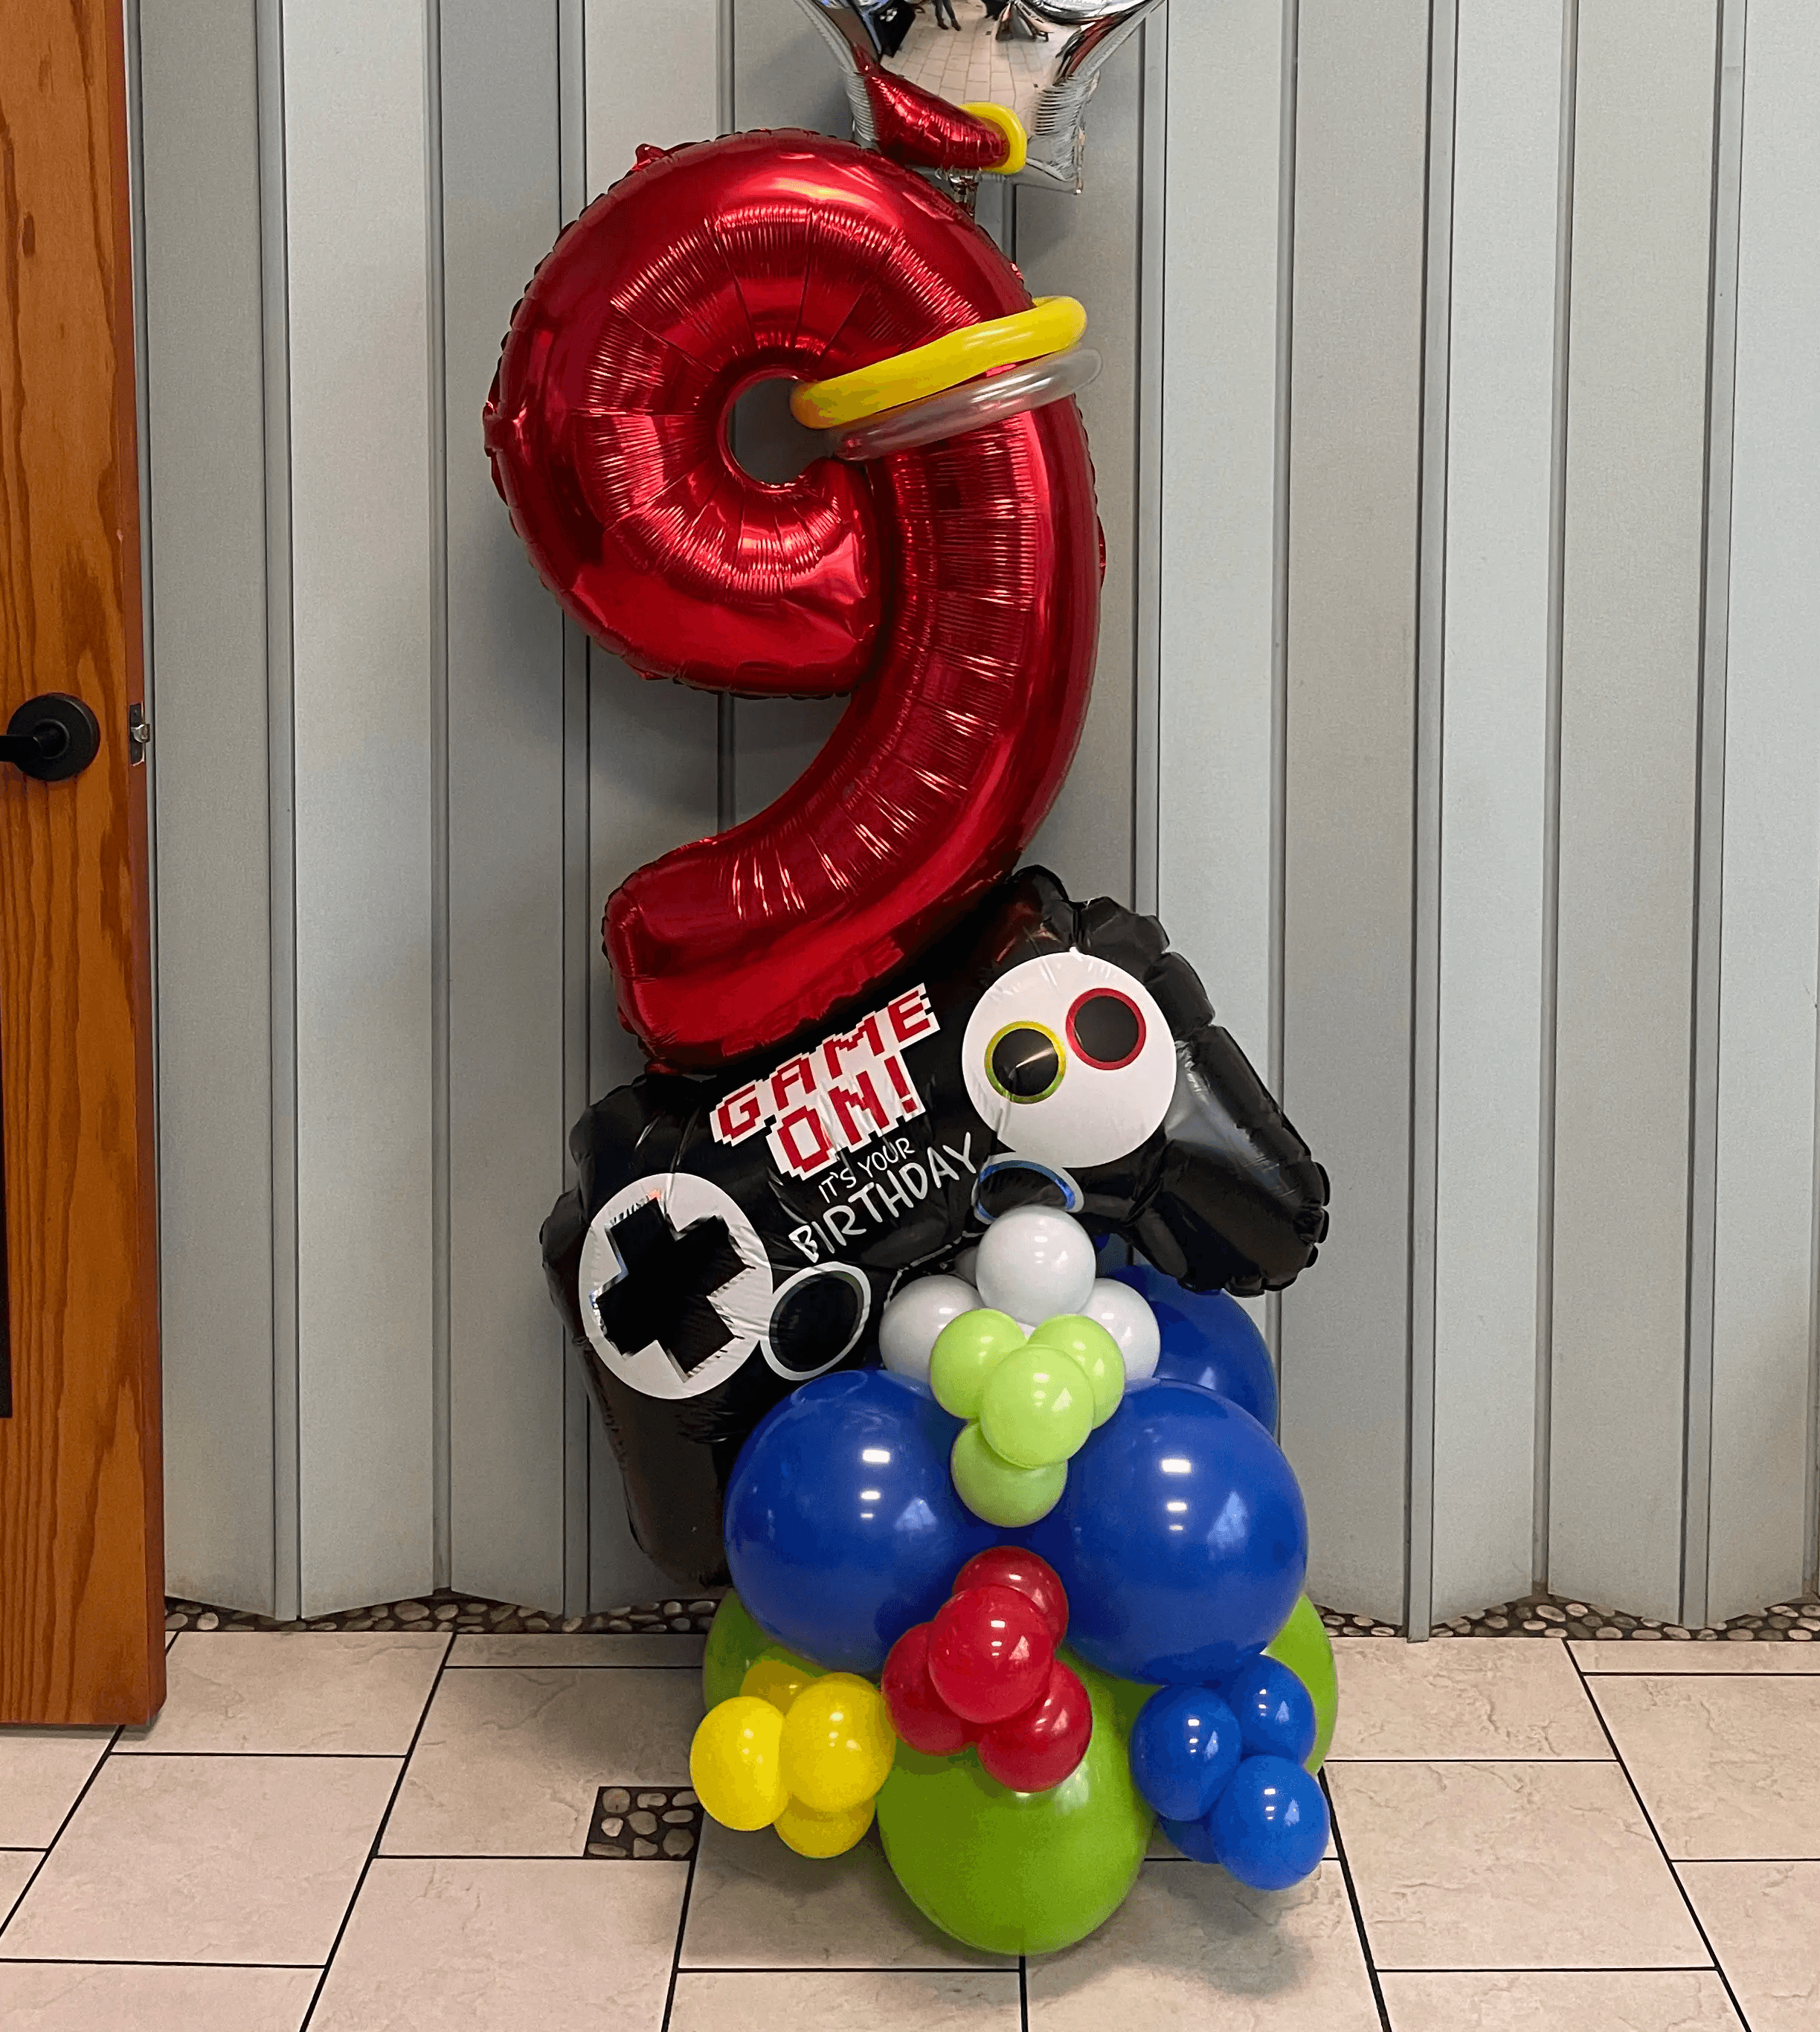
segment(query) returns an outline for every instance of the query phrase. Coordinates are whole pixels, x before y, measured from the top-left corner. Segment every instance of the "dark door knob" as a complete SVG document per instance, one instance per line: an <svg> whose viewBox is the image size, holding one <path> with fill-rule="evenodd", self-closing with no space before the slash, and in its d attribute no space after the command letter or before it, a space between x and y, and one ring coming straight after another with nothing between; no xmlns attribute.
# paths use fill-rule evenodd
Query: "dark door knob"
<svg viewBox="0 0 1820 2032"><path fill-rule="evenodd" d="M94 760L99 750L101 734L95 715L86 704L72 695L51 692L25 701L13 714L0 741L0 761L13 763L28 775L41 781L59 781L77 775Z"/></svg>

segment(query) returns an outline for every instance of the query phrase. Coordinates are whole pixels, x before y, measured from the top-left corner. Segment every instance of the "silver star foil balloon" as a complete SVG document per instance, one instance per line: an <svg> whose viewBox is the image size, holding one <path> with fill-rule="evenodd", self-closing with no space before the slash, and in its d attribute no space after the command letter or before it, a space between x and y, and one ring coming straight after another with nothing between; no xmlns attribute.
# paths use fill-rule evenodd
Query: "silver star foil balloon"
<svg viewBox="0 0 1820 2032"><path fill-rule="evenodd" d="M1078 192L1082 189L1086 111L1105 62L1130 38L1161 0L1007 0L995 27L979 25L1003 41L1020 34L1057 45L1032 92L1018 92L1014 108L1029 132L1028 155L1024 166L1006 181ZM877 148L880 139L864 73L869 66L882 65L919 84L914 69L891 62L882 17L903 0L799 0L837 59L848 98L856 139L865 147ZM950 184L973 181L949 177Z"/></svg>

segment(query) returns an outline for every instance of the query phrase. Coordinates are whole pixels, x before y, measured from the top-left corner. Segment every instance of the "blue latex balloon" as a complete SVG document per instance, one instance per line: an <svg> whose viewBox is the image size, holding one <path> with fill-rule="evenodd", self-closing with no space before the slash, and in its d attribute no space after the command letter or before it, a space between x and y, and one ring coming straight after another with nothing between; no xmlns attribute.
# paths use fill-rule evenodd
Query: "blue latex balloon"
<svg viewBox="0 0 1820 2032"><path fill-rule="evenodd" d="M1214 1857L1234 1877L1258 1889L1286 1889L1313 1873L1325 1853L1329 1832L1327 1804L1319 1784L1299 1764L1270 1755L1245 1758L1214 1808L1210 1825Z"/></svg>
<svg viewBox="0 0 1820 2032"><path fill-rule="evenodd" d="M1132 1778L1149 1804L1167 1821L1200 1821L1205 1819L1240 1762L1242 1735L1240 1724L1227 1704L1209 1687L1164 1686L1149 1698L1133 1724L1128 1746Z"/></svg>
<svg viewBox="0 0 1820 2032"><path fill-rule="evenodd" d="M1156 1376L1196 1383L1239 1405L1274 1432L1279 1403L1276 1379L1267 1345L1252 1319L1237 1300L1224 1291L1196 1294L1147 1264L1134 1264L1110 1273L1143 1295L1157 1319L1161 1343Z"/></svg>
<svg viewBox="0 0 1820 2032"><path fill-rule="evenodd" d="M960 1426L922 1387L883 1369L835 1372L805 1384L772 1410L743 1447L724 1500L724 1535L732 1583L752 1617L787 1648L827 1668L876 1675L899 1635L936 1612L962 1564L1003 1537L966 1510L951 1485L948 1455Z"/></svg>
<svg viewBox="0 0 1820 2032"><path fill-rule="evenodd" d="M1119 1408L1071 1462L1066 1489L1057 1507L1026 1535L1026 1542L1056 1568L1070 1600L1069 1642L1093 1666L1116 1677L1155 1683L1215 1686L1263 1648L1284 1626L1302 1589L1306 1561L1306 1518L1299 1490L1284 1455L1256 1421L1219 1396L1182 1381L1148 1381L1130 1386Z"/></svg>
<svg viewBox="0 0 1820 2032"><path fill-rule="evenodd" d="M1216 1864L1219 1859L1214 1848L1212 1829L1207 1820L1180 1821L1160 1817L1159 1824L1166 1837L1190 1860L1210 1865Z"/></svg>
<svg viewBox="0 0 1820 2032"><path fill-rule="evenodd" d="M1244 1755L1279 1757L1299 1765L1305 1763L1314 1745L1317 1723L1313 1701L1305 1686L1289 1668L1273 1659L1260 1657L1228 1679L1220 1690L1240 1729Z"/></svg>

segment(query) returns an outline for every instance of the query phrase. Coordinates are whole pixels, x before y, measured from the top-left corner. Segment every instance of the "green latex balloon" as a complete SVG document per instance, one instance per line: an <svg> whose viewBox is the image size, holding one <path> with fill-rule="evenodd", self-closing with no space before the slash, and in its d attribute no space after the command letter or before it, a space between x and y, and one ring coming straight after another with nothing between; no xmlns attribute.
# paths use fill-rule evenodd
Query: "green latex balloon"
<svg viewBox="0 0 1820 2032"><path fill-rule="evenodd" d="M1014 1350L1023 1347L1026 1337L1017 1323L1003 1313L981 1307L958 1316L943 1328L932 1350L929 1384L938 1402L954 1416L972 1421L978 1417L981 1399L988 1379L1000 1362Z"/></svg>
<svg viewBox="0 0 1820 2032"><path fill-rule="evenodd" d="M1149 1838L1153 1816L1130 1778L1125 1731L1119 1724L1116 1683L1063 1653L1089 1691L1095 1726L1086 1757L1071 1777L1045 1793L1020 1794L1003 1788L985 1772L973 1748L947 1759L923 1756L900 1744L892 1772L877 1799L877 1822L888 1858L905 1892L936 1927L977 1950L1007 1955L1053 1952L1085 1937L1118 1909L1136 1879Z"/></svg>
<svg viewBox="0 0 1820 2032"><path fill-rule="evenodd" d="M1016 1468L1047 1468L1067 1461L1085 1443L1093 1426L1095 1400L1089 1380L1067 1353L1052 1347L1026 1346L1003 1356L988 1377L981 1397L978 1418L981 1435L993 1452Z"/></svg>
<svg viewBox="0 0 1820 2032"><path fill-rule="evenodd" d="M751 1617L735 1593L730 1589L719 1605L707 1638L703 1661L704 1704L711 1709L722 1701L738 1695L747 1671L763 1655L800 1666L811 1676L820 1676L824 1668L784 1649Z"/></svg>
<svg viewBox="0 0 1820 2032"><path fill-rule="evenodd" d="M1061 1315L1041 1323L1029 1338L1030 1347L1056 1349L1071 1358L1088 1378L1094 1398L1093 1425L1096 1428L1108 1420L1121 1400L1126 1381L1125 1365L1116 1341L1099 1322L1082 1315Z"/></svg>
<svg viewBox="0 0 1820 2032"><path fill-rule="evenodd" d="M1332 1642L1318 1613L1306 1593L1299 1599L1284 1627L1266 1648L1266 1655L1284 1664L1302 1682L1312 1699L1317 1718L1317 1737L1306 1766L1311 1773L1319 1771L1330 1746L1336 1724L1338 1701L1337 1678Z"/></svg>
<svg viewBox="0 0 1820 2032"><path fill-rule="evenodd" d="M980 1425L970 1422L959 1435L951 1454L951 1472L957 1492L968 1508L983 1520L1000 1528L1018 1528L1034 1522L1048 1513L1059 1500L1066 1485L1067 1463L1030 1468L1018 1467L1003 1460L983 1438Z"/></svg>

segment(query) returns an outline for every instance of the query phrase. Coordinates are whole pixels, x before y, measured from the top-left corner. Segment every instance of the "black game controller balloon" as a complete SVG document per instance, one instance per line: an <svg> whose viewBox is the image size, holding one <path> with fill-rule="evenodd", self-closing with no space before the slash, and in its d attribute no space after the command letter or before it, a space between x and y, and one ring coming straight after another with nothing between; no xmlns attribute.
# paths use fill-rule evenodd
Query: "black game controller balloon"
<svg viewBox="0 0 1820 2032"><path fill-rule="evenodd" d="M1287 1286L1313 1259L1327 1227L1328 1178L1213 1013L1192 967L1168 947L1162 926L1106 898L1075 905L1046 870L1029 868L1006 882L917 962L873 989L829 1031L735 1070L701 1078L651 1072L596 1103L572 1132L579 1183L560 1199L542 1231L544 1260L555 1301L579 1342L621 1464L637 1541L682 1586L705 1586L724 1578L719 1500L742 1443L768 1410L800 1383L839 1365L876 1362L878 1313L899 1282L944 1267L999 1213L1031 1201L1067 1208L1095 1235L1116 1235L1190 1289L1251 1294Z"/></svg>

